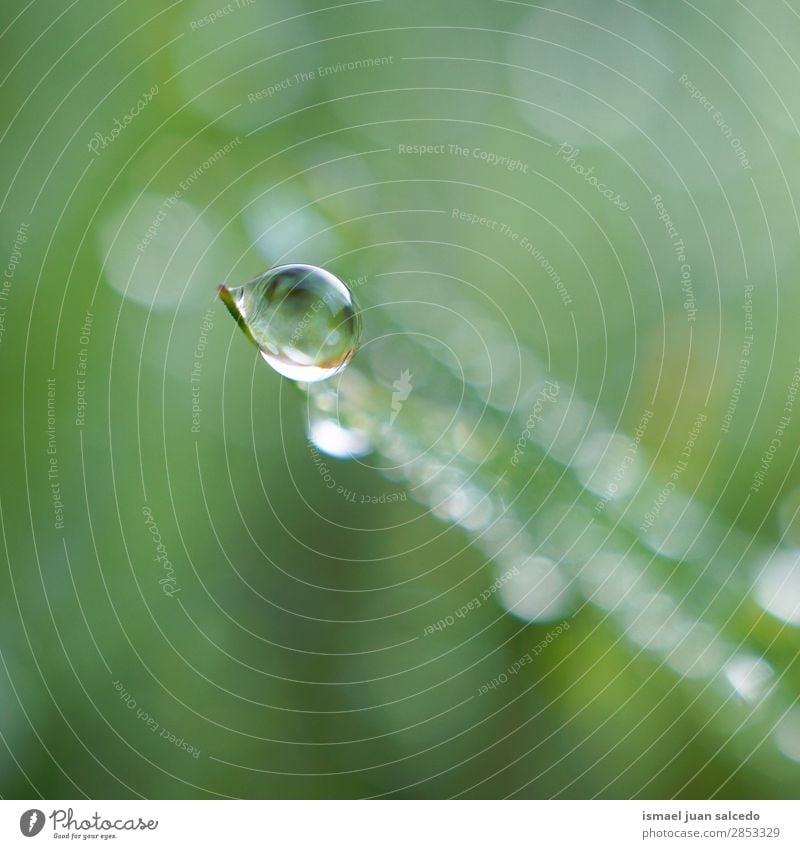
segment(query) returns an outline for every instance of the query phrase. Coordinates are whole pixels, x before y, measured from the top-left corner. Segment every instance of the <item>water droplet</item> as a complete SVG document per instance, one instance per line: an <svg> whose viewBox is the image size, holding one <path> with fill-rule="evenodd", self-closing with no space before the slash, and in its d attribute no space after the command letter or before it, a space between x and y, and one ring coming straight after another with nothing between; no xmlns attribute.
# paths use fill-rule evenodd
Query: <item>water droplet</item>
<svg viewBox="0 0 800 849"><path fill-rule="evenodd" d="M683 634L679 643L665 658L669 666L685 678L694 679L709 677L717 673L729 660L730 647L723 643L716 629L707 623L700 621L687 621L683 626Z"/></svg>
<svg viewBox="0 0 800 849"><path fill-rule="evenodd" d="M800 549L785 549L781 548L772 553L756 578L754 592L755 600L772 615L794 626L800 625Z"/></svg>
<svg viewBox="0 0 800 849"><path fill-rule="evenodd" d="M372 451L372 421L364 409L365 394L369 386L357 370L350 370L334 382L308 387L307 433L310 440L318 449L336 458L347 459L364 456Z"/></svg>
<svg viewBox="0 0 800 849"><path fill-rule="evenodd" d="M280 374L295 381L313 383L333 376L347 365L357 348L361 330L360 320L350 291L344 283L324 269L313 266L296 264L275 267L239 287L220 286L219 295L242 329L257 346L266 362Z"/></svg>
<svg viewBox="0 0 800 849"><path fill-rule="evenodd" d="M800 708L794 706L780 721L776 727L774 733L775 741L783 754L795 761L800 762Z"/></svg>
<svg viewBox="0 0 800 849"><path fill-rule="evenodd" d="M530 554L523 562L517 564L518 573L513 573L499 589L498 594L503 606L513 615L525 621L538 622L547 622L552 621L564 615L570 607L569 586L555 563L548 558Z"/></svg>
<svg viewBox="0 0 800 849"><path fill-rule="evenodd" d="M774 680L774 673L771 666L758 656L743 653L734 656L726 665L723 670L727 679L738 695L747 701L754 702L763 697L769 690Z"/></svg>

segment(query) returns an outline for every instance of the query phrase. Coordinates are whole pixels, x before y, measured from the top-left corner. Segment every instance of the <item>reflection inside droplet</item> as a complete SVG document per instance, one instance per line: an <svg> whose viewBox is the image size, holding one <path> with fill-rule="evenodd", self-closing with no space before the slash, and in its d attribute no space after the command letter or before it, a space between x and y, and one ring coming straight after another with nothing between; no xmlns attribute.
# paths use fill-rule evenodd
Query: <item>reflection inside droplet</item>
<svg viewBox="0 0 800 849"><path fill-rule="evenodd" d="M264 359L280 374L293 380L311 383L326 379L341 371L354 355L360 336L360 321L349 289L336 277L323 269L308 265L284 265L273 268L239 287L220 286L219 295L242 329L258 347Z"/></svg>

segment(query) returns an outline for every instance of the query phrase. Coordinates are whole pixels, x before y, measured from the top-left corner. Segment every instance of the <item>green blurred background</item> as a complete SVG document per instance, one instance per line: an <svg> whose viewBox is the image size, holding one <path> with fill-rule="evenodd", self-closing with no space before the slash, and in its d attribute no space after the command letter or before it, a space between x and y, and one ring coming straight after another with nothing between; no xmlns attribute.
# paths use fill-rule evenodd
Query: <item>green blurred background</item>
<svg viewBox="0 0 800 849"><path fill-rule="evenodd" d="M2 478L0 572L0 791L4 797L632 797L794 797L800 772L798 636L800 592L797 443L800 408L791 408L798 358L796 261L800 180L800 9L795 0L678 2L366 0L333 6L304 0L27 3L11 1L0 9L0 69L3 93L0 318ZM563 579L574 591L547 610L519 612L501 591L451 625L430 631L506 573L463 517L414 492L403 469L381 474L385 462L325 460L337 487L362 495L404 494L378 503L355 503L328 486L307 440L304 397L259 360L215 297L218 283L240 283L277 261L315 263L354 283L370 341L403 293L419 302L391 318L404 332L371 358L369 381L387 393L409 363L420 390L396 423L402 438L435 444L435 404L462 418L461 391L479 408L484 366L517 379L515 396L493 407L505 447L498 450L488 418L477 423L478 447L459 462L499 481L533 400L523 360L559 384L577 434L560 467L576 486L587 484L598 450L580 439L585 422L604 421L601 432L632 436L646 411L652 414L635 450L637 492L646 508L677 469L698 414L706 416L678 477L695 522L693 557L661 548L615 504L596 510L631 549L645 551L662 599L672 598L733 652L695 675L614 615L631 576L613 568L603 605L578 580L580 557ZM503 495L520 524L535 528L543 500L566 517L547 557L579 538L592 518L569 508L545 446L529 451ZM446 342L459 367L433 379L412 335ZM564 622L570 625L501 686L479 693Z"/></svg>

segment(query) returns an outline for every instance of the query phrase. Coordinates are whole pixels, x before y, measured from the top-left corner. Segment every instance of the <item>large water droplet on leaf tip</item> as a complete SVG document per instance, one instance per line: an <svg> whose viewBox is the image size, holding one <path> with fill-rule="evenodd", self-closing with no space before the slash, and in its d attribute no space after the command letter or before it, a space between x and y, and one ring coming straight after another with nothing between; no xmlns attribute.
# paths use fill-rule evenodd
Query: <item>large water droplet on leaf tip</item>
<svg viewBox="0 0 800 849"><path fill-rule="evenodd" d="M266 362L280 374L295 381L314 383L328 378L341 371L351 359L357 347L361 331L360 321L350 290L342 281L324 269L308 265L293 264L275 267L239 287L220 286L219 295L242 329L257 346Z"/></svg>

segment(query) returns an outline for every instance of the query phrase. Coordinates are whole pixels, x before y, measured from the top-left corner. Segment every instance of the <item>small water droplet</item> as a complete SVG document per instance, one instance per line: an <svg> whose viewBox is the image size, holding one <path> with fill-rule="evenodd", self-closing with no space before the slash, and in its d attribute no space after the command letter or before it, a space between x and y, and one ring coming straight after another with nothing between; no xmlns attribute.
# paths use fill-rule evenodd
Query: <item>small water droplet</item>
<svg viewBox="0 0 800 849"><path fill-rule="evenodd" d="M337 386L329 384L308 387L308 408L307 429L308 437L317 448L331 456L342 459L348 459L364 456L372 450L371 430L373 426L369 416L363 408L363 395L367 388L364 378L355 370L350 370L335 382Z"/></svg>
<svg viewBox="0 0 800 849"><path fill-rule="evenodd" d="M341 371L349 362L357 347L361 331L361 324L350 290L342 281L324 269L308 265L293 264L277 266L239 287L220 286L219 295L242 329L257 346L266 362L280 374L293 380L308 383L324 380Z"/></svg>

